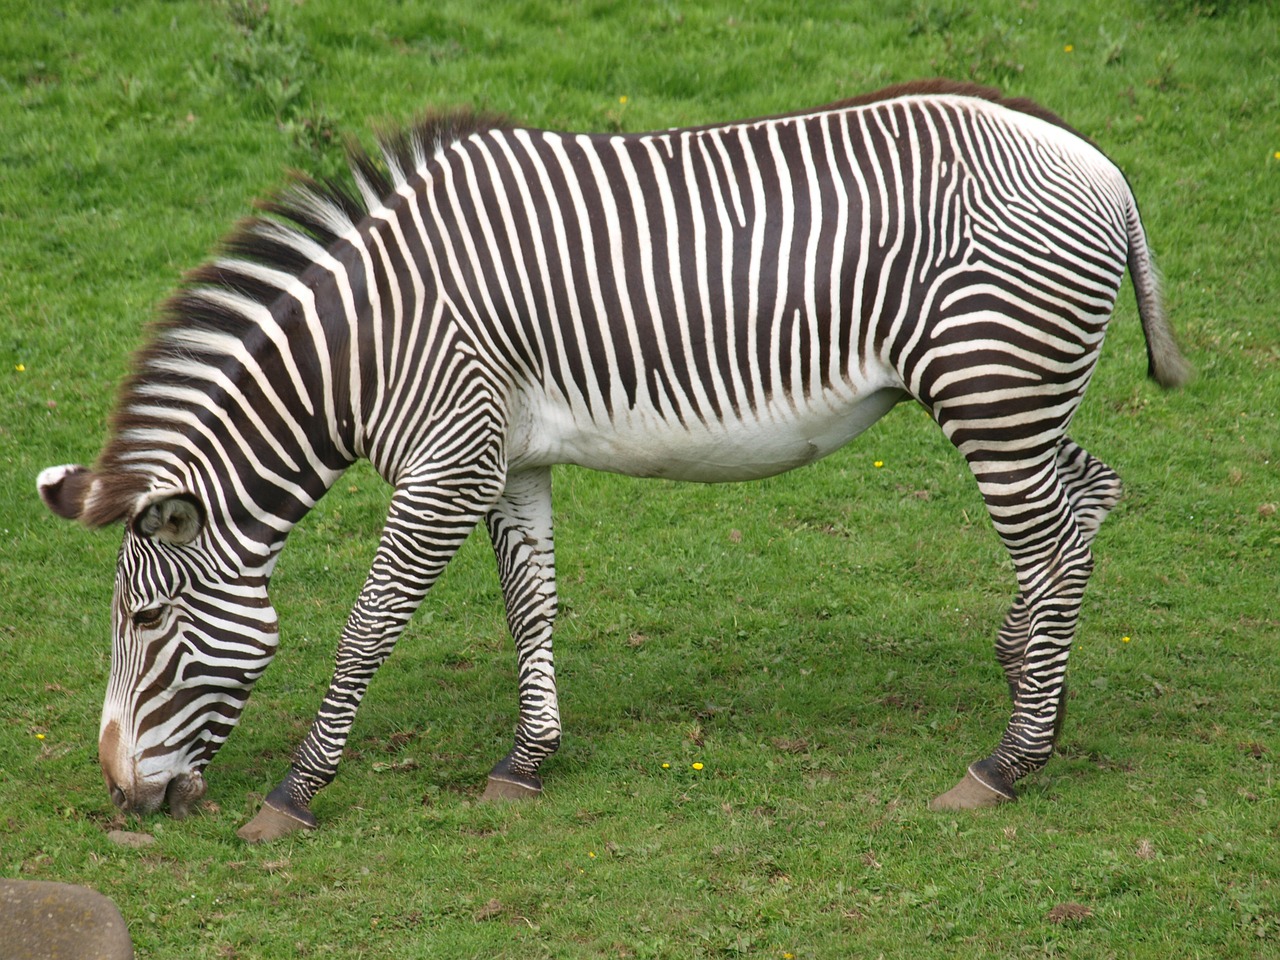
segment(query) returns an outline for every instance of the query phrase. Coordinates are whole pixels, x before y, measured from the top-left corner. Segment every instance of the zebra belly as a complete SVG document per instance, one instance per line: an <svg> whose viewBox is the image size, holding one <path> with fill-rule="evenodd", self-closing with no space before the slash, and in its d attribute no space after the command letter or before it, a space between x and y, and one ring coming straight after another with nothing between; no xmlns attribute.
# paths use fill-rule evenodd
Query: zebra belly
<svg viewBox="0 0 1280 960"><path fill-rule="evenodd" d="M895 386L835 399L828 394L797 405L775 400L754 415L706 423L699 421L680 423L675 417L660 417L653 411L635 410L612 421L578 420L567 407L549 403L525 420L525 441L510 459L512 469L563 463L633 476L704 482L745 481L774 475L814 462L844 446L908 395Z"/></svg>

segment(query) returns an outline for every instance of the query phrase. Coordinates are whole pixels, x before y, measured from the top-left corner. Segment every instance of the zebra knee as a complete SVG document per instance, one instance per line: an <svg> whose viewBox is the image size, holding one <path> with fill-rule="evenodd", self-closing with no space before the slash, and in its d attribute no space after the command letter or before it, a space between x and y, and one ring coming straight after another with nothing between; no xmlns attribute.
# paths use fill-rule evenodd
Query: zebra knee
<svg viewBox="0 0 1280 960"><path fill-rule="evenodd" d="M1058 461L1058 473L1080 528L1086 538L1092 539L1105 518L1123 496L1123 484L1117 473L1105 463L1072 441L1066 441L1060 451Z"/></svg>
<svg viewBox="0 0 1280 960"><path fill-rule="evenodd" d="M1123 492L1123 485L1118 475L1099 461L1095 461L1101 469L1091 474L1072 499L1078 517L1083 517L1081 524L1095 530L1121 499Z"/></svg>

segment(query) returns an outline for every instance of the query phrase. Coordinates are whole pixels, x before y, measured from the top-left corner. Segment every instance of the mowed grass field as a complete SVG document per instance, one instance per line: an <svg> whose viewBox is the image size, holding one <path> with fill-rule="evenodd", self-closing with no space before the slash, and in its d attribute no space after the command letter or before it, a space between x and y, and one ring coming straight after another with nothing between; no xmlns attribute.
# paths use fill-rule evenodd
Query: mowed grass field
<svg viewBox="0 0 1280 960"><path fill-rule="evenodd" d="M1280 12L1264 0L1023 2L388 3L323 1L5 2L0 57L0 876L90 884L120 904L141 958L1227 957L1280 957L1280 583L1280 32ZM117 384L158 302L291 167L324 174L341 170L341 139L435 106L470 104L544 127L635 131L789 111L940 73L1038 99L1095 140L1130 176L1165 278L1169 312L1199 379L1171 395L1152 385L1127 281L1101 364L1072 434L1123 474L1128 495L1102 529L1072 665L1070 712L1059 755L1023 784L1019 803L968 815L929 813L927 803L993 747L1008 716L1006 689L990 648L1014 581L965 465L921 409L902 406L846 450L797 474L739 486L666 485L565 469L555 475L562 615L556 644L566 736L537 804L478 804L486 770L507 750L515 711L514 664L487 542L476 536L448 570L369 691L337 781L314 802L319 831L251 849L234 835L285 771L328 680L336 638L375 547L388 489L366 466L353 469L293 534L272 586L283 639L236 732L209 768L206 806L188 821L118 817L96 769L98 714L110 664L109 603L119 530L88 532L47 515L33 489L42 466L95 459ZM116 826L152 834L153 847L123 850L106 839Z"/></svg>

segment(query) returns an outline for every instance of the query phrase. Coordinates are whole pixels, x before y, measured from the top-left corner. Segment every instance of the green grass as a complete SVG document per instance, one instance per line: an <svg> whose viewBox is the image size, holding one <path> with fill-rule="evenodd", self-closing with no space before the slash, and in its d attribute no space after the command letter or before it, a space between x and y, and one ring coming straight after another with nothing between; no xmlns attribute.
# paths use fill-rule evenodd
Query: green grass
<svg viewBox="0 0 1280 960"><path fill-rule="evenodd" d="M555 3L156 2L55 4L9 0L0 48L0 875L91 884L118 901L142 958L375 957L1274 957L1280 952L1278 559L1279 501L1280 17L1266 1L1083 0L1076 4L967 2ZM375 546L387 492L368 468L354 470L294 534L273 586L284 640L235 734L209 769L208 807L192 820L134 822L159 842L144 852L112 847L104 831L120 824L96 771L97 716L109 664L108 609L118 532L87 533L47 515L32 490L40 467L96 456L117 382L155 304L286 169L338 170L341 138L435 105L469 103L546 127L638 130L789 110L940 72L1035 97L1099 142L1132 178L1164 274L1170 313L1201 376L1188 390L1164 395L1149 383L1131 295L1126 292L1074 436L1121 471L1129 494L1103 528L1073 664L1072 703L1062 751L1010 807L964 816L929 814L925 804L997 741L1008 707L990 646L1013 580L963 463L920 410L900 408L849 449L798 474L735 487L665 485L565 470L556 475L562 601L557 655L567 736L537 805L477 805L485 771L509 746L515 672L487 544L474 538L450 568L369 692L337 781L315 801L319 832L252 849L233 835L282 775L319 702L340 628ZM1056 924L1052 909L1081 903L1091 914Z"/></svg>

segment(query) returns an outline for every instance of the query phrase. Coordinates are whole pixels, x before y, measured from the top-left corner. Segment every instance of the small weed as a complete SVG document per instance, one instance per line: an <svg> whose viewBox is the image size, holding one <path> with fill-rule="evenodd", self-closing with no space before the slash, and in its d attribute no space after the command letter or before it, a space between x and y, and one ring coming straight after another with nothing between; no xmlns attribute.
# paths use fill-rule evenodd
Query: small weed
<svg viewBox="0 0 1280 960"><path fill-rule="evenodd" d="M1147 0L1148 4L1153 7L1157 17L1166 20L1177 18L1191 20L1220 18L1239 10L1255 0Z"/></svg>
<svg viewBox="0 0 1280 960"><path fill-rule="evenodd" d="M616 105L606 110L604 115L605 129L614 133L620 133L625 131L625 125L624 121L629 99L625 94L618 98Z"/></svg>
<svg viewBox="0 0 1280 960"><path fill-rule="evenodd" d="M129 75L119 77L120 99L126 107L133 109L137 107L141 99L146 86L144 81L135 76Z"/></svg>
<svg viewBox="0 0 1280 960"><path fill-rule="evenodd" d="M1123 57L1128 36L1128 32L1124 31L1117 37L1113 37L1107 27L1099 27L1099 34L1102 64L1106 67L1111 67L1120 63Z"/></svg>
<svg viewBox="0 0 1280 960"><path fill-rule="evenodd" d="M343 140L343 131L339 119L314 107L314 104L309 111L298 113L279 122L280 129L287 135L295 147L308 153L321 160L334 157Z"/></svg>
<svg viewBox="0 0 1280 960"><path fill-rule="evenodd" d="M1025 65L1016 58L1017 42L1013 28L997 21L987 30L974 38L961 38L949 31L944 37L944 55L932 63L940 74L988 83L1007 84L1023 73Z"/></svg>
<svg viewBox="0 0 1280 960"><path fill-rule="evenodd" d="M458 41L451 38L440 40L429 38L422 38L413 47L423 54L434 64L440 64L453 61L462 58L465 54L465 49Z"/></svg>
<svg viewBox="0 0 1280 960"><path fill-rule="evenodd" d="M1175 89L1179 85L1174 74L1178 59L1177 54L1170 47L1166 47L1156 56L1155 63L1157 74L1146 81L1147 86L1162 93L1169 92Z"/></svg>
<svg viewBox="0 0 1280 960"><path fill-rule="evenodd" d="M193 76L205 87L225 86L245 97L250 107L259 115L270 117L282 124L298 116L304 87L315 66L308 56L306 38L273 12L270 4L262 0L220 0L214 7L222 11L231 28L231 35L213 58L222 69L213 70L203 66L192 66Z"/></svg>
<svg viewBox="0 0 1280 960"><path fill-rule="evenodd" d="M936 35L945 35L961 24L972 15L971 9L963 4L947 3L917 2L907 17L907 36L912 37Z"/></svg>

